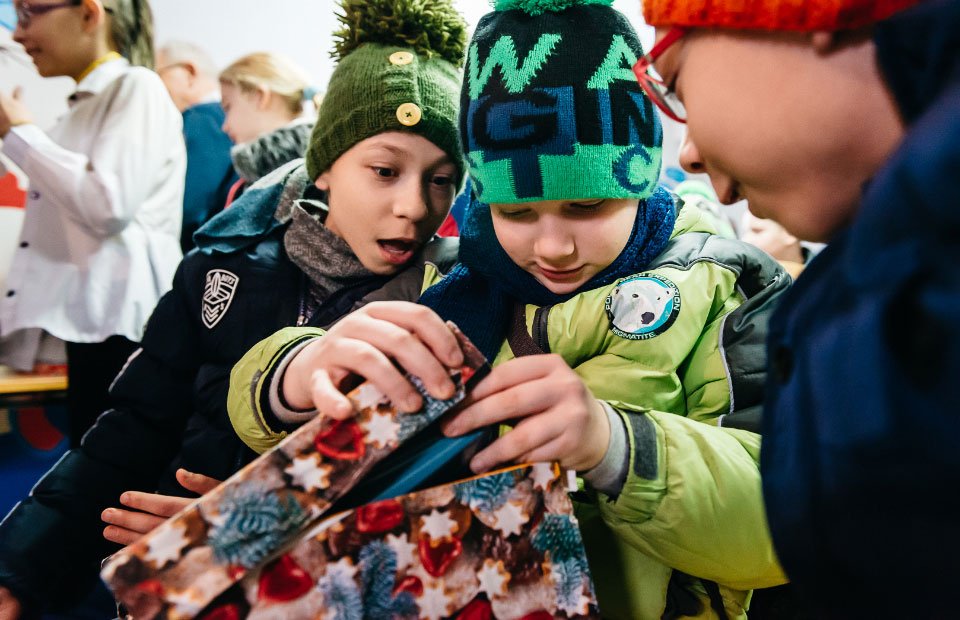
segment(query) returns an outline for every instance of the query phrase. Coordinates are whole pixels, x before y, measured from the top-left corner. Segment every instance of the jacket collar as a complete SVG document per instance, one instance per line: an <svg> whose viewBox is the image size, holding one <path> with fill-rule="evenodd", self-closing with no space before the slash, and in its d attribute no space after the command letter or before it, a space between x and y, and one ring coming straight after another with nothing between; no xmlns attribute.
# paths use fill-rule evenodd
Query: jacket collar
<svg viewBox="0 0 960 620"><path fill-rule="evenodd" d="M76 91L71 97L72 101L98 94L103 91L106 87L129 70L131 64L123 57L105 62L99 65L78 83Z"/></svg>
<svg viewBox="0 0 960 620"><path fill-rule="evenodd" d="M286 163L304 156L311 135L314 122L310 119L298 119L286 125L246 143L235 145L231 150L231 157L236 171L248 183L255 182Z"/></svg>

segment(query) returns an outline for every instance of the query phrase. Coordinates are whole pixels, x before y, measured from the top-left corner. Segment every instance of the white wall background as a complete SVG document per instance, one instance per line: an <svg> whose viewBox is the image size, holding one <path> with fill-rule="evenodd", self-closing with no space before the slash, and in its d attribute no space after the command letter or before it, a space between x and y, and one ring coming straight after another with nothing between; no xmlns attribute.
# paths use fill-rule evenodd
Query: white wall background
<svg viewBox="0 0 960 620"><path fill-rule="evenodd" d="M185 39L205 47L219 66L224 67L241 56L254 51L268 50L284 54L298 62L314 79L317 86L322 90L335 67L329 53L333 46L332 34L338 23L334 16L335 0L179 0L152 0L157 44L172 39ZM42 127L51 125L65 109L65 99L74 85L68 78L43 79L36 75L28 57L21 56L15 61L12 54L0 52L0 90L8 92L18 85L22 87L24 97ZM640 0L615 0L614 7L623 12L637 28L646 49L652 45L653 31L644 25L640 12ZM490 7L486 0L453 0L468 21L471 31ZM665 120L664 159L666 165L675 165L677 148L682 132L674 123ZM12 45L9 32L0 28L0 48Z"/></svg>
<svg viewBox="0 0 960 620"><path fill-rule="evenodd" d="M332 32L338 25L333 13L337 4L332 0L188 0L153 0L156 39L159 44L174 38L192 41L206 48L219 66L223 67L241 56L254 51L267 50L282 53L295 60L315 79L317 86L322 88L328 80L334 65L329 53L333 46ZM18 85L23 88L25 99L42 125L50 125L65 108L64 98L71 92L72 82L66 78L43 80L36 75L28 58L22 55L17 62L10 53L0 53L0 90L8 92ZM640 14L640 0L616 0L614 6L629 17L638 28L647 48L652 38L652 31L644 26ZM455 5L464 14L472 30L479 20L490 8L486 0L455 0ZM0 29L0 46L12 45L9 32Z"/></svg>

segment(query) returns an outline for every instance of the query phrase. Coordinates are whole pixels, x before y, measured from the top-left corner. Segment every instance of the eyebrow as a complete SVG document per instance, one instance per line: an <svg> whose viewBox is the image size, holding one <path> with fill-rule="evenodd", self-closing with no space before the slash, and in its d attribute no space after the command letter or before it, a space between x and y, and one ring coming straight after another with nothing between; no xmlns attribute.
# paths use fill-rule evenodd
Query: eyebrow
<svg viewBox="0 0 960 620"><path fill-rule="evenodd" d="M382 149L392 153L400 157L405 157L410 155L409 151L405 149L384 143L375 142L370 144L369 150ZM448 163L453 165L454 161L448 154L444 153L442 156L429 163L428 168L435 168Z"/></svg>

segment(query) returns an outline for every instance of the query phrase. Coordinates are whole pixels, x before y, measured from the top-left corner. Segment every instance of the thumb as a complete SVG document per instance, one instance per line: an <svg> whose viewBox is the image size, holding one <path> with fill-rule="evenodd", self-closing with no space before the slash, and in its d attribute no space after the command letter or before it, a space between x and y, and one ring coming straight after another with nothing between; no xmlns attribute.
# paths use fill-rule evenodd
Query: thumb
<svg viewBox="0 0 960 620"><path fill-rule="evenodd" d="M203 495L212 490L219 485L221 481L215 479L204 475L188 471L181 468L176 471L176 477L178 481L185 489L201 495Z"/></svg>

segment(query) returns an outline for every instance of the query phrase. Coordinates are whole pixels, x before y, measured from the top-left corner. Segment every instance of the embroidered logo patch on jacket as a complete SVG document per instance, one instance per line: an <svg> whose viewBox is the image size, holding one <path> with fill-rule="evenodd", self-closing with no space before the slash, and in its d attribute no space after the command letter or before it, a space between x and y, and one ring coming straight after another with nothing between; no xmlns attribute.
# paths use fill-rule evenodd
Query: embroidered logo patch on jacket
<svg viewBox="0 0 960 620"><path fill-rule="evenodd" d="M204 325L209 329L213 329L225 315L235 295L240 278L234 273L220 269L214 269L207 272L202 302L201 317Z"/></svg>
<svg viewBox="0 0 960 620"><path fill-rule="evenodd" d="M621 281L605 302L605 311L611 323L611 330L620 337L635 340L644 340L652 338L668 330L675 321L680 311L681 299L678 287L668 279L655 274L642 274Z"/></svg>

